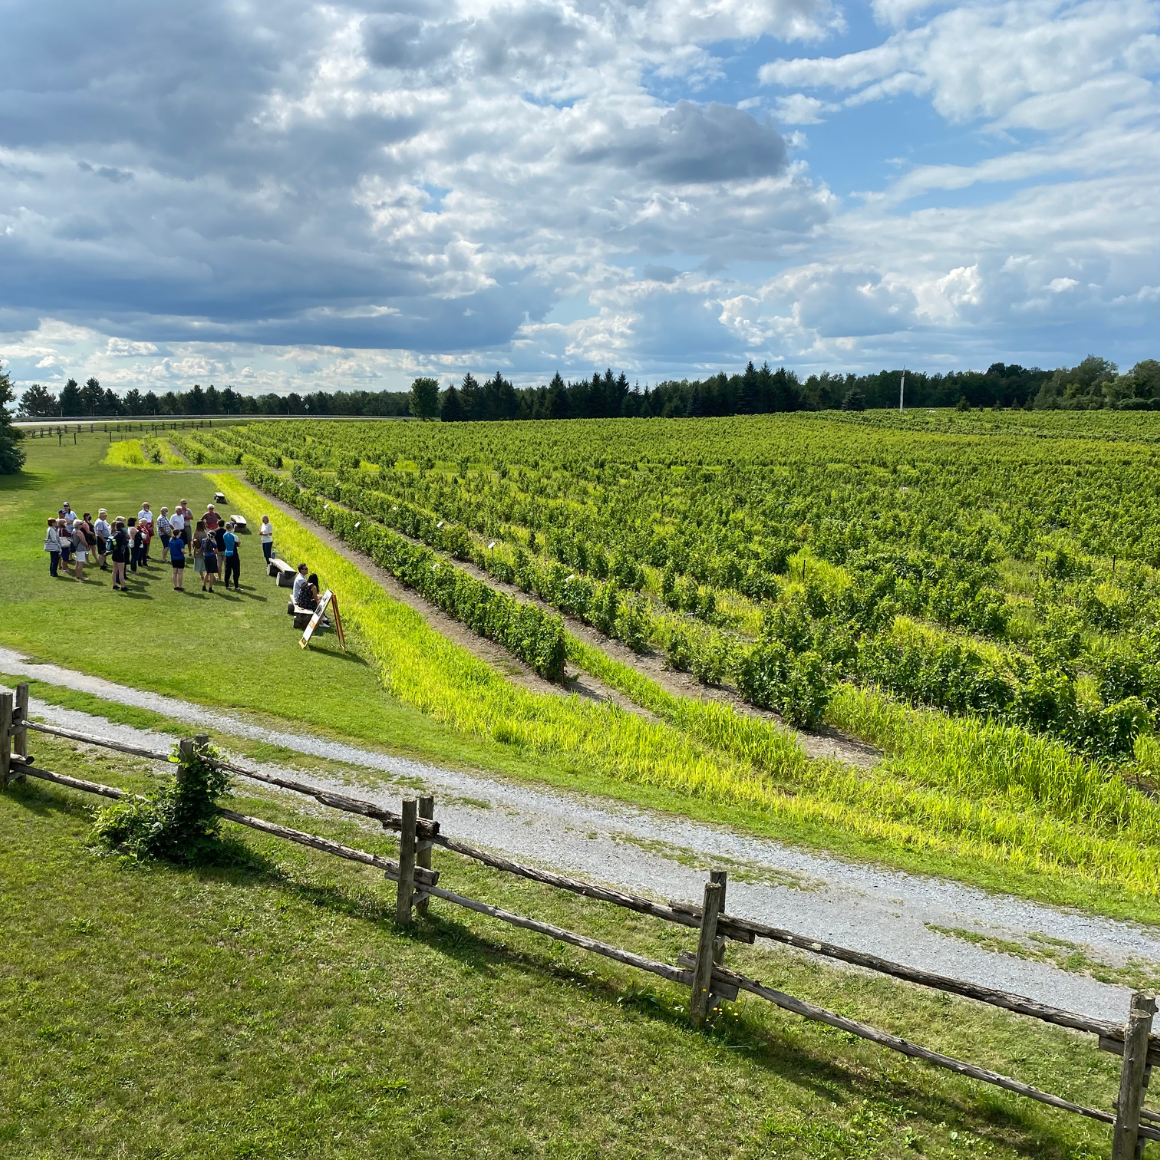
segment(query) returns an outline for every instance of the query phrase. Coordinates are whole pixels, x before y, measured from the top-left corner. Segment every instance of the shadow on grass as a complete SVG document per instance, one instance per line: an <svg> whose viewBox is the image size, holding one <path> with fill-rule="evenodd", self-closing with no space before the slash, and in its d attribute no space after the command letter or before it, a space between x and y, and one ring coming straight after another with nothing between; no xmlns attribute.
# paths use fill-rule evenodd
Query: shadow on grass
<svg viewBox="0 0 1160 1160"><path fill-rule="evenodd" d="M867 1103L897 1108L901 1103L928 1130L949 1124L1032 1158L1055 1151L1071 1155L1075 1143L1033 1118L1038 1109L1026 1104L1008 1104L1000 1094L984 1088L966 1098L955 1098L921 1088L924 1064L911 1062L912 1073L902 1077L868 1075L863 1064L842 1062L825 1053L825 1045L802 1045L798 1030L818 1027L787 1015L785 1028L768 1029L747 1018L744 1008L728 1003L700 1033L722 1049L742 1055L754 1064L837 1105L856 1109ZM220 860L180 869L240 885L271 885L294 898L350 919L390 928L393 935L421 944L494 980L504 970L583 991L591 1000L691 1033L686 1002L645 979L627 983L557 961L548 954L513 948L483 936L444 912L435 911L408 927L396 924L394 900L364 889L299 881L280 865L242 842L226 839ZM827 1041L846 1043L849 1037L827 1028L821 1029ZM451 904L432 899L432 906L451 908Z"/></svg>
<svg viewBox="0 0 1160 1160"><path fill-rule="evenodd" d="M951 1126L1029 1157L1075 1154L1076 1143L1036 1117L1042 1110L985 1088L958 1096L921 1087L931 1069L910 1061L905 1075L873 1074L860 1062L837 1059L850 1037L828 1028L821 1029L822 1043L802 1043L800 1031L818 1027L786 1015L784 1026L764 1027L748 1017L745 1005L726 1004L700 1033L720 1050L737 1053L752 1064L855 1115L871 1105L895 1117L910 1116L909 1127L930 1131ZM684 998L653 984L648 976L629 982L598 975L598 959L591 959L593 969L576 968L537 950L514 948L480 935L447 911L452 905L433 898L431 906L441 908L407 927L396 924L394 900L364 887L303 881L272 857L228 833L196 863L132 863L127 857L118 859L129 872L174 873L238 887L264 886L333 914L381 928L472 968L476 973L495 980L504 971L578 990L595 1002L693 1035ZM58 793L50 783L16 782L5 791L15 801L38 815L59 814L91 822L94 806L70 793ZM811 1140L816 1133L847 1135L847 1130L824 1120L780 1123L775 1115L767 1129L771 1134Z"/></svg>

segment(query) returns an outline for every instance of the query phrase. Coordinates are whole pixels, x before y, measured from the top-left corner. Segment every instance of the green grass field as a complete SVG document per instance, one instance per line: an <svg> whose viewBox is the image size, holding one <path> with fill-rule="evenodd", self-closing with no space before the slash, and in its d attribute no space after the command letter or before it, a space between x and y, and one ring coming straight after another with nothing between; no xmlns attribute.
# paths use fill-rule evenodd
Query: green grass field
<svg viewBox="0 0 1160 1160"><path fill-rule="evenodd" d="M248 1157L819 1157L959 1156L1084 1158L1108 1154L1106 1129L932 1069L748 999L732 1005L703 1034L689 1030L680 989L435 901L431 918L406 931L392 924L393 888L369 870L227 826L230 861L218 866L129 865L87 847L93 798L35 781L0 794L0 921L6 937L0 959L0 1140L4 1157ZM884 980L829 970L787 952L729 949L730 963L778 987L1081 1101L1109 1106L1118 1064L1083 1037ZM644 918L495 874L439 852L436 859L448 887L669 961L692 936ZM144 792L154 775L119 758L37 736L38 764ZM392 845L380 831L312 815L308 828L389 855ZM239 797L237 808L274 819L302 822L279 803Z"/></svg>

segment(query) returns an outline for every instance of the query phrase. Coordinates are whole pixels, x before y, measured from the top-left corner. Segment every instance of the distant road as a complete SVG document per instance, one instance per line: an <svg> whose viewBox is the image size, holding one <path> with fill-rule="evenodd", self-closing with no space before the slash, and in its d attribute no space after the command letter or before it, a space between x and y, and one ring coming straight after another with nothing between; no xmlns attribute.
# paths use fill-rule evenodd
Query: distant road
<svg viewBox="0 0 1160 1160"><path fill-rule="evenodd" d="M208 423L229 424L245 422L272 420L295 420L312 419L326 421L416 421L413 416L340 415L308 415L255 414L249 415L172 415L103 417L97 416L79 416L26 419L16 419L13 425L22 428L47 427L99 427L103 432L111 425L148 427L155 424L160 426L169 423Z"/></svg>

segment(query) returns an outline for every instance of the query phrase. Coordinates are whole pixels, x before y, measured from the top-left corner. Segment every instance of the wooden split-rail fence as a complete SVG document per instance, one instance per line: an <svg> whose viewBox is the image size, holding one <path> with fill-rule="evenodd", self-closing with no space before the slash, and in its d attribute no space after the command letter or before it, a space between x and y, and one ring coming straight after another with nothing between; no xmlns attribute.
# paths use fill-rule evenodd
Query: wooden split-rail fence
<svg viewBox="0 0 1160 1160"><path fill-rule="evenodd" d="M209 738L200 736L181 740L176 777L193 757L257 782L310 797L321 804L370 819L399 834L399 858L395 861L299 830L218 806L222 818L273 836L381 870L396 886L396 921L410 925L416 913L426 915L432 899L438 899L628 965L690 989L689 1015L694 1025L703 1026L716 1004L745 992L802 1017L842 1030L891 1050L1070 1113L1112 1125L1112 1160L1137 1160L1146 1140L1160 1140L1160 1113L1143 1106L1152 1066L1160 1060L1160 1038L1151 1032L1157 1001L1146 991L1132 994L1126 1023L1120 1024L1068 1011L1020 995L904 965L728 913L726 909L727 873L711 871L700 906L675 900L663 903L519 863L470 845L441 832L431 795L403 800L400 813L361 799L220 760L203 753ZM724 966L724 951L728 940L751 944L760 938L1097 1037L1098 1048L1122 1056L1119 1092L1112 1111L1085 1106L1027 1085L1013 1078L927 1048L762 984ZM698 931L696 950L681 952L675 965L657 961L569 930L446 890L431 860L436 846L501 871ZM30 720L28 713L28 685L20 684L15 693L0 693L0 787L30 776L110 799L131 798L127 791L38 768L28 754L27 739L31 730L156 761L169 762L168 754Z"/></svg>

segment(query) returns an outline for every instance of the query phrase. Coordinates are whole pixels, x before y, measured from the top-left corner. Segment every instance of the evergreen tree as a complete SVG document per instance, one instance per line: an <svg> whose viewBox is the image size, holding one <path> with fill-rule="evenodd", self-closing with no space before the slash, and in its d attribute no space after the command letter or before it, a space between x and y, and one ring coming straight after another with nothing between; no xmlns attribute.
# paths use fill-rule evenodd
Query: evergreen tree
<svg viewBox="0 0 1160 1160"><path fill-rule="evenodd" d="M459 393L454 385L450 385L441 398L440 409L440 417L443 422L461 422L463 417Z"/></svg>
<svg viewBox="0 0 1160 1160"><path fill-rule="evenodd" d="M14 474L20 471L25 459L24 453L17 445L24 433L13 425L12 417L8 409L8 404L14 400L15 394L8 372L0 366L0 474Z"/></svg>
<svg viewBox="0 0 1160 1160"><path fill-rule="evenodd" d="M62 416L73 417L82 415L82 397L78 384L75 379L69 378L62 390L60 398L60 407Z"/></svg>
<svg viewBox="0 0 1160 1160"><path fill-rule="evenodd" d="M564 419L569 417L569 403L568 392L563 380L558 371L554 375L548 387L547 398L547 418L556 419Z"/></svg>
<svg viewBox="0 0 1160 1160"><path fill-rule="evenodd" d="M483 392L474 376L470 372L465 375L459 393L462 418L465 422L484 418L484 399Z"/></svg>
<svg viewBox="0 0 1160 1160"><path fill-rule="evenodd" d="M744 414L753 414L759 410L760 402L759 388L760 384L759 373L750 359L742 377L736 408L737 413Z"/></svg>
<svg viewBox="0 0 1160 1160"><path fill-rule="evenodd" d="M34 418L54 417L60 414L58 400L48 389L37 383L33 383L22 395L18 412L21 417Z"/></svg>
<svg viewBox="0 0 1160 1160"><path fill-rule="evenodd" d="M98 380L94 377L89 378L80 392L82 409L80 413L92 416L101 412L104 401L104 392Z"/></svg>

